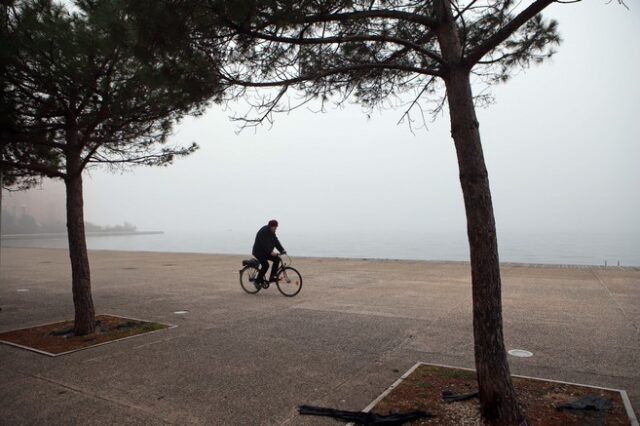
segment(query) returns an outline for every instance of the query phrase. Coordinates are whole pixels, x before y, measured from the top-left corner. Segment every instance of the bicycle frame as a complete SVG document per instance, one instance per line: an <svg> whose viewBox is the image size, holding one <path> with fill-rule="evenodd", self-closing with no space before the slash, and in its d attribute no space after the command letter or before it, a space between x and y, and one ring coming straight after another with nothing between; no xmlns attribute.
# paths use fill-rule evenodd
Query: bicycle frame
<svg viewBox="0 0 640 426"><path fill-rule="evenodd" d="M287 254L278 254L277 257L280 258L280 263L278 269L274 272L272 272L272 275L277 275L286 267L291 265L292 264L291 259ZM260 270L261 266L258 259L254 257L252 259L254 262L253 266ZM243 267L246 266L250 266L250 264L248 263L243 262ZM286 260L285 258L284 256L286 256Z"/></svg>
<svg viewBox="0 0 640 426"><path fill-rule="evenodd" d="M248 260L242 260L243 267L240 271L240 284L244 291L251 294L255 294L261 289L268 289L271 282L275 282L278 289L284 296L292 297L298 294L302 286L302 276L296 269L291 267L291 258L287 255L277 254L280 260L280 264L276 271L271 274L280 278L275 281L268 281L263 277L259 282L257 276L261 267L259 261L255 258ZM255 271L253 272L248 272L246 276L244 271ZM243 277L248 277L245 283ZM290 287L291 283L295 287Z"/></svg>
<svg viewBox="0 0 640 426"><path fill-rule="evenodd" d="M291 258L286 254L279 254L277 255L280 259L280 264L277 272L279 272L284 268L291 265ZM286 256L287 262L283 256Z"/></svg>

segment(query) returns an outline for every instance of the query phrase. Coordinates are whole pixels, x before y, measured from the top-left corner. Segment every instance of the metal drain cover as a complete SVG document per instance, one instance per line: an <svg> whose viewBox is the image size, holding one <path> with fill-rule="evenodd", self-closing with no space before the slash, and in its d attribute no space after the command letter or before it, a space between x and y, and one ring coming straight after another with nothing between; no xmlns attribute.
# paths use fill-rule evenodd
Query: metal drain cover
<svg viewBox="0 0 640 426"><path fill-rule="evenodd" d="M517 357L521 357L525 358L534 356L532 352L521 349L513 349L508 351L508 354Z"/></svg>
<svg viewBox="0 0 640 426"><path fill-rule="evenodd" d="M181 315L187 314L190 312L187 310L178 310L180 311L175 311L174 314Z"/></svg>

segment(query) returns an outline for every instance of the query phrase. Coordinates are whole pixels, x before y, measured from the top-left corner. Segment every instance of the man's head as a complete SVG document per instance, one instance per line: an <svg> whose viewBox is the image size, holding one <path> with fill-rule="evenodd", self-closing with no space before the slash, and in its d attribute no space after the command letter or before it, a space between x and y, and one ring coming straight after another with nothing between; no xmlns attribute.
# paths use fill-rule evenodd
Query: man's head
<svg viewBox="0 0 640 426"><path fill-rule="evenodd" d="M278 226L278 221L274 219L273 219L269 221L268 224L269 228L274 234Z"/></svg>

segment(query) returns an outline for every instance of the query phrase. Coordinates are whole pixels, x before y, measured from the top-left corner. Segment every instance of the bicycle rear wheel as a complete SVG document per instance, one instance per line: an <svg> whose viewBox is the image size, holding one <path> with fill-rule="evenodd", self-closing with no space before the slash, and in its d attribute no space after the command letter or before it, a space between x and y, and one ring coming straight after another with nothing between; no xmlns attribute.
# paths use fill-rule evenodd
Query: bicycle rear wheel
<svg viewBox="0 0 640 426"><path fill-rule="evenodd" d="M303 283L301 274L295 269L291 267L284 267L279 271L278 275L278 279L276 283L277 287L281 294L288 297L292 297L296 295L300 292Z"/></svg>
<svg viewBox="0 0 640 426"><path fill-rule="evenodd" d="M257 293L262 287L256 287L255 283L259 271L256 267L252 266L245 266L240 272L240 284L243 290L248 293L253 294Z"/></svg>

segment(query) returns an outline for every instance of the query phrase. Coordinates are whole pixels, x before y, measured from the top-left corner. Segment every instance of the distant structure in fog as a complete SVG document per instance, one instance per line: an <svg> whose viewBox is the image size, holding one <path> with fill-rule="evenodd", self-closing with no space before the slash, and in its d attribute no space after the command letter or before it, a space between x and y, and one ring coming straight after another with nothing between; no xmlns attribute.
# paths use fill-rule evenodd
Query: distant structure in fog
<svg viewBox="0 0 640 426"><path fill-rule="evenodd" d="M65 188L62 180L56 180L44 179L41 184L29 190L12 192L8 191L3 191L2 196L2 210L16 218L20 218L27 215L31 216L40 225L47 225L62 224L66 223L65 206Z"/></svg>

